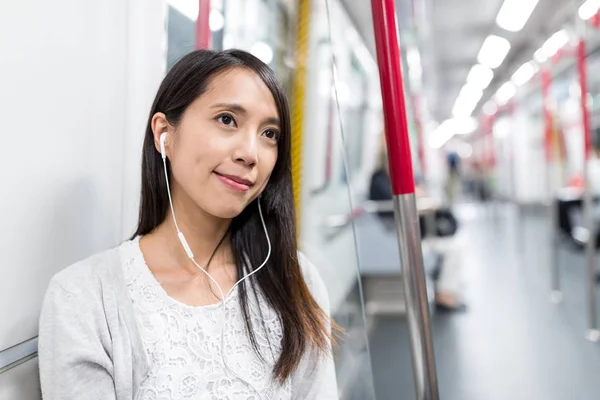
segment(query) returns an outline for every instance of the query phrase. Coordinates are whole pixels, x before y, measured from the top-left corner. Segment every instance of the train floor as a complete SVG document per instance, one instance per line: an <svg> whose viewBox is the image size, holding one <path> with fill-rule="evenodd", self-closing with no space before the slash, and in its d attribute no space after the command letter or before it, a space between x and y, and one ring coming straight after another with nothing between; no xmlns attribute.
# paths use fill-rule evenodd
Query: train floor
<svg viewBox="0 0 600 400"><path fill-rule="evenodd" d="M585 339L587 324L585 255L564 244L558 249L564 298L561 304L550 302L550 261L552 257L548 217L543 211L518 211L515 206L465 204L455 207L469 247L465 262L467 312L459 314L433 314L432 319L433 335L441 400L583 400L600 398L600 343L593 343ZM378 400L415 399L407 323L403 315L380 315L373 318L369 339L376 396Z"/></svg>

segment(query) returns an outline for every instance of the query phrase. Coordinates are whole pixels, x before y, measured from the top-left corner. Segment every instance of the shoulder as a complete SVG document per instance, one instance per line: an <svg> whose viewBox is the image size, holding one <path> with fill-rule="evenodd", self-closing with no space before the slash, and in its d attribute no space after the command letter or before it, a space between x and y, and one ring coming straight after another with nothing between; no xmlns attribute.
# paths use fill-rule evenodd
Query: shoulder
<svg viewBox="0 0 600 400"><path fill-rule="evenodd" d="M298 259L304 279L311 293L319 305L329 313L329 298L327 289L325 284L318 269L302 252L298 252Z"/></svg>
<svg viewBox="0 0 600 400"><path fill-rule="evenodd" d="M120 266L120 260L119 251L121 246L113 248L93 255L87 258L77 262L65 268L53 276L50 282L49 290L59 288L72 294L79 294L90 295L99 292L106 281L114 274L114 270Z"/></svg>
<svg viewBox="0 0 600 400"><path fill-rule="evenodd" d="M319 272L317 268L307 257L304 253L298 251L298 261L304 278L306 282L309 287L322 283L322 279Z"/></svg>
<svg viewBox="0 0 600 400"><path fill-rule="evenodd" d="M114 248L94 255L71 265L54 275L50 281L43 299L40 317L40 336L46 337L54 329L59 329L58 326L78 321L72 328L76 329L85 326L89 329L97 330L100 322L106 320L107 311L113 312L122 299L119 288L123 281L121 269L121 246Z"/></svg>

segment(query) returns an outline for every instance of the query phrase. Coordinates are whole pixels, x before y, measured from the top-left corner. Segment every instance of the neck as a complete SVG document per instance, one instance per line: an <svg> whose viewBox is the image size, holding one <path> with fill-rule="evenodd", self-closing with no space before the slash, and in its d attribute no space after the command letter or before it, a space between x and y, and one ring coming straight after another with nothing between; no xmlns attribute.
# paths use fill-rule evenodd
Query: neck
<svg viewBox="0 0 600 400"><path fill-rule="evenodd" d="M216 259L221 261L231 259L231 250L229 241L226 237L217 250L216 248L221 240L226 234L232 219L225 219L214 216L201 209L190 199L185 199L175 195L173 199L173 203L177 224L184 235L194 255L195 260L204 268L215 250L215 259L211 262L211 266L217 264ZM165 220L148 236L153 235L156 244L165 250L166 254L176 265L186 268L196 269L190 262L181 243L178 238L176 226L169 207Z"/></svg>

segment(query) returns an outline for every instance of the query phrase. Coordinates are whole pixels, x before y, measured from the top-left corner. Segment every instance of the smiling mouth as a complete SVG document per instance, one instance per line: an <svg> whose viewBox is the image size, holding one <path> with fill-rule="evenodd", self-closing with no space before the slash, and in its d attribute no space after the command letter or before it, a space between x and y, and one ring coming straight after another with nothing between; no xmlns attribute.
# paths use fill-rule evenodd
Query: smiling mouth
<svg viewBox="0 0 600 400"><path fill-rule="evenodd" d="M218 179L227 186L232 189L243 192L249 191L247 190L254 185L254 183L246 179L240 177L229 175L221 174L217 172L214 172Z"/></svg>

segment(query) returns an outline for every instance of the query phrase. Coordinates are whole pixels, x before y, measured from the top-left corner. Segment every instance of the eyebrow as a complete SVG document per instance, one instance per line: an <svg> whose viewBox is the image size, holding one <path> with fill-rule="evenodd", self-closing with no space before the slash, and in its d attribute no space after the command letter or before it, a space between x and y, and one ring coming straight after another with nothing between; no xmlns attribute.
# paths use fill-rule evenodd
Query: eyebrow
<svg viewBox="0 0 600 400"><path fill-rule="evenodd" d="M239 114L246 116L248 113L247 109L242 106L242 105L234 103L218 103L211 106L211 108L225 108L234 111ZM273 124L279 126L281 125L279 118L269 117L264 120L262 124Z"/></svg>
<svg viewBox="0 0 600 400"><path fill-rule="evenodd" d="M236 112L240 114L244 115L248 114L248 111L242 106L238 104L234 103L216 103L218 104L214 104L211 108L225 108Z"/></svg>
<svg viewBox="0 0 600 400"><path fill-rule="evenodd" d="M270 125L274 125L281 126L279 118L270 117L270 118L265 119L263 123L266 124Z"/></svg>

